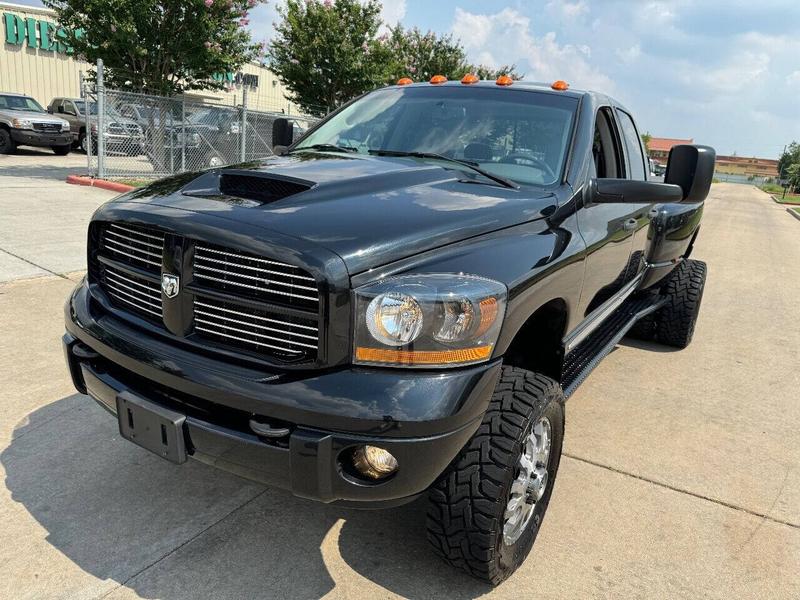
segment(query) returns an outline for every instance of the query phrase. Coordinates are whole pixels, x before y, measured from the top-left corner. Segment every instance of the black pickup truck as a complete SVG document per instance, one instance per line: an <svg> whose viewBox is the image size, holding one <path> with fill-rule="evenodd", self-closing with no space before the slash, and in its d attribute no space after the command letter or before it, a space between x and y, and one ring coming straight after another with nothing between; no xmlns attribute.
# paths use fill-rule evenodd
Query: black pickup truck
<svg viewBox="0 0 800 600"><path fill-rule="evenodd" d="M664 183L648 182L648 163L634 120L623 106L603 94L570 90L562 81L551 85L466 79L462 82L400 84L365 94L333 113L292 144L290 123L275 122L276 156L254 163L178 176L120 196L97 210L88 231L88 273L66 302L65 352L75 387L117 416L120 435L178 464L191 457L245 477L290 489L296 496L356 507L391 507L428 495L427 531L434 549L450 563L495 584L519 567L533 545L551 495L563 445L565 400L626 333L682 348L691 342L707 269L690 256L713 175L714 149L698 145L673 148Z"/></svg>

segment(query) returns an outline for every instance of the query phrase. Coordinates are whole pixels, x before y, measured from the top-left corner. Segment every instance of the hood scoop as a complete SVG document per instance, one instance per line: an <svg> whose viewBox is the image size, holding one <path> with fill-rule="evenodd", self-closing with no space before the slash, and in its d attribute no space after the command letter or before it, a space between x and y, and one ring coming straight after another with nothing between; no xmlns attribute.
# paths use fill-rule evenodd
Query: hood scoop
<svg viewBox="0 0 800 600"><path fill-rule="evenodd" d="M282 177L269 174L261 174L250 171L241 172L231 171L223 171L219 178L219 193L229 196L253 201L262 204L271 203L307 190L313 186L312 182L291 178Z"/></svg>

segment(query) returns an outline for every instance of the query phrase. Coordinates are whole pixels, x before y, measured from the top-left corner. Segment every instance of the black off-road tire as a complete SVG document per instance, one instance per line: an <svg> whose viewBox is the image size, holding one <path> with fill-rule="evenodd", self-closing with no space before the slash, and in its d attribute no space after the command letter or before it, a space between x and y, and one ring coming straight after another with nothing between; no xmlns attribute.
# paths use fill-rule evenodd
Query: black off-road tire
<svg viewBox="0 0 800 600"><path fill-rule="evenodd" d="M17 147L15 141L11 137L10 132L6 129L0 127L0 154L14 154Z"/></svg>
<svg viewBox="0 0 800 600"><path fill-rule="evenodd" d="M496 585L512 574L526 558L535 540L550 499L560 460L564 428L564 397L560 385L552 379L536 373L513 367L502 367L501 375L488 409L479 428L451 465L430 489L427 519L427 536L435 551L452 565L477 578ZM548 482L544 494L536 503L533 515L521 536L512 545L506 545L503 538L504 514L509 497L511 485L517 475L519 458L530 429L542 416L546 416L551 426L551 447L548 464Z"/></svg>
<svg viewBox="0 0 800 600"><path fill-rule="evenodd" d="M698 260L685 260L675 268L669 276L662 289L662 293L667 297L667 303L655 314L656 324L656 330L655 337L658 342L679 348L684 348L688 346L692 339L702 299L706 277L707 269L706 263Z"/></svg>
<svg viewBox="0 0 800 600"><path fill-rule="evenodd" d="M56 155L63 156L68 155L70 152L72 147L70 143L70 145L56 146L50 147Z"/></svg>

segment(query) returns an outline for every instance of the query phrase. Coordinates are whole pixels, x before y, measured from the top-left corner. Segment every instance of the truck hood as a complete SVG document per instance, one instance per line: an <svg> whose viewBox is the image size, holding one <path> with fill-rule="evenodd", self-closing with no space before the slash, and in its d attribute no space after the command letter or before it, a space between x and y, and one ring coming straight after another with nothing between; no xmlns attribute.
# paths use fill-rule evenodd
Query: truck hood
<svg viewBox="0 0 800 600"><path fill-rule="evenodd" d="M450 168L442 163L424 162L416 159L315 152L306 152L199 174L186 174L164 180L120 197L120 201L149 203L197 212L210 213L220 217L255 225L317 244L339 254L351 275L444 245L542 217L555 208L556 198L552 192L530 187L515 189L501 187L468 170ZM257 188L271 181L299 183L308 188L279 199L261 201L220 193L220 180L227 175L243 177Z"/></svg>
<svg viewBox="0 0 800 600"><path fill-rule="evenodd" d="M27 119L38 122L47 123L53 123L66 124L67 122L63 119L54 116L48 113L44 113L33 111L3 110L2 113L9 118Z"/></svg>

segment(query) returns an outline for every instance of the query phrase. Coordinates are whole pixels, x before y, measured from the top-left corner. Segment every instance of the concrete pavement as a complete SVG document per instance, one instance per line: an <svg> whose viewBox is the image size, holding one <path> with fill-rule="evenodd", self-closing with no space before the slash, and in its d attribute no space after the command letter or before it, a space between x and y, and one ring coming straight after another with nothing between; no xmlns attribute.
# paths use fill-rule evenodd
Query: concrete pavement
<svg viewBox="0 0 800 600"><path fill-rule="evenodd" d="M86 172L86 155L79 153L72 153L66 156L56 156L50 151L21 148L16 155L0 155L0 277L0 281L81 270L85 268L85 233L89 218L97 206L116 195L116 193L64 184L67 175Z"/></svg>
<svg viewBox="0 0 800 600"><path fill-rule="evenodd" d="M348 511L304 501L192 462L178 468L121 439L109 414L71 390L59 347L63 301L74 282L50 276L0 286L0 362L5 384L0 390L0 468L5 484L0 490L0 598L365 598L402 596L415 598L530 597L555 598L799 598L800 592L800 405L797 401L800 334L793 309L800 295L800 223L753 187L722 184L713 186L695 255L709 263L709 279L694 342L684 352L628 340L619 346L568 402L565 453L548 514L531 556L513 578L494 590L448 568L429 552L424 537L424 503L378 512ZM20 254L31 258L35 243ZM79 259L63 256L70 266Z"/></svg>

